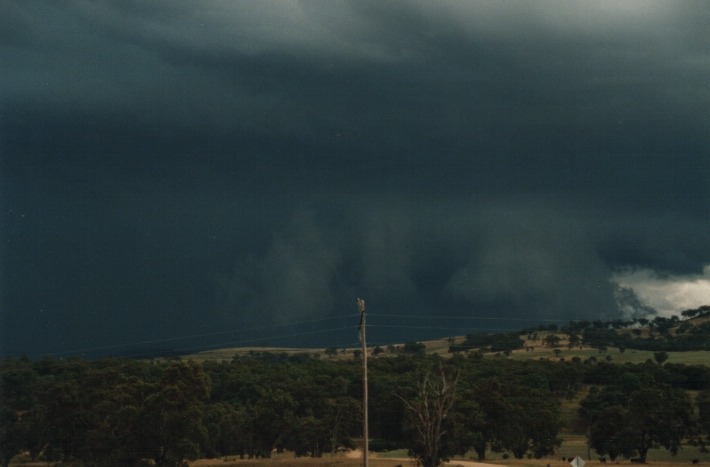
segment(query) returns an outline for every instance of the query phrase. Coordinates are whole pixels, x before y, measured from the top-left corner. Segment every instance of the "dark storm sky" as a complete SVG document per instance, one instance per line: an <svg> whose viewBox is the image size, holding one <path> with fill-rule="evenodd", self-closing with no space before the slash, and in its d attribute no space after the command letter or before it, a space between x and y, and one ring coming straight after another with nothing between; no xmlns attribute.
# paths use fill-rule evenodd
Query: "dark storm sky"
<svg viewBox="0 0 710 467"><path fill-rule="evenodd" d="M312 345L356 342L355 296L367 299L372 338L381 342L467 333L479 327L518 329L545 320L618 317L654 306L640 295L644 280L699 281L710 268L710 159L710 12L705 1L272 1L0 1L0 255L1 354L126 354L144 348L192 348L260 342ZM623 275L637 278L632 286L618 292Z"/></svg>

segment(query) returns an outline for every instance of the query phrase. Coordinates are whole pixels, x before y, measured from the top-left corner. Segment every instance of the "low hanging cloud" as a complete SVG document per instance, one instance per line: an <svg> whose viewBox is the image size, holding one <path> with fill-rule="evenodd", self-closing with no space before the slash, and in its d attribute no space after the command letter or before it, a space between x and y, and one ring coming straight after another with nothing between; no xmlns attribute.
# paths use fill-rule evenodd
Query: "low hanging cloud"
<svg viewBox="0 0 710 467"><path fill-rule="evenodd" d="M614 296L614 285L609 281L610 269L598 255L593 242L576 218L563 218L541 206L529 203L526 210L517 205L495 204L453 211L450 206L414 205L409 201L388 200L367 208L359 208L353 218L335 220L326 216L300 213L274 233L262 252L246 256L231 275L219 275L225 311L241 321L266 321L279 323L347 314L351 309L352 296L364 296L382 313L447 316L454 312L473 317L504 315L513 321L507 325L517 326L516 319L529 318L567 320L593 316L615 318L620 316Z"/></svg>
<svg viewBox="0 0 710 467"><path fill-rule="evenodd" d="M665 316L678 315L681 311L697 308L710 303L710 265L704 267L703 272L699 274L672 275L665 273L661 273L648 269L628 269L614 274L612 280L621 287L631 289L642 304L657 311L659 315Z"/></svg>
<svg viewBox="0 0 710 467"><path fill-rule="evenodd" d="M340 253L328 242L319 226L315 224L311 213L303 211L296 214L285 230L274 234L266 252L262 256L250 255L237 265L232 276L218 275L218 285L220 289L222 313L229 315L227 321L239 321L249 323L271 323L280 324L303 321L323 315L332 309L335 301L331 284L342 260Z"/></svg>
<svg viewBox="0 0 710 467"><path fill-rule="evenodd" d="M362 285L366 288L382 292L395 290L399 293L416 294L416 286L413 276L416 265L417 250L421 234L418 230L421 226L421 221L409 207L383 204L365 212L359 217L354 230L358 236L357 254L362 265Z"/></svg>
<svg viewBox="0 0 710 467"><path fill-rule="evenodd" d="M467 264L454 272L446 287L453 297L468 301L479 306L484 303L497 302L504 304L505 313L522 318L528 311L540 318L572 319L593 315L615 317L618 312L608 280L609 269L598 255L593 243L577 218L563 216L531 203L524 208L495 205L479 213L482 235L471 234L478 245Z"/></svg>

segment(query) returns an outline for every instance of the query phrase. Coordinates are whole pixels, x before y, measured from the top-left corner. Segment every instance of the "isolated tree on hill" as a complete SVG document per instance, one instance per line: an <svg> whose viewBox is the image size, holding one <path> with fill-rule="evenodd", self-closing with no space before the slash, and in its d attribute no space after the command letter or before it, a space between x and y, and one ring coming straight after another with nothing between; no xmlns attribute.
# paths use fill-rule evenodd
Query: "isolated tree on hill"
<svg viewBox="0 0 710 467"><path fill-rule="evenodd" d="M561 340L561 339L558 335L554 334L548 334L544 339L545 344L550 347L554 347L553 348L557 346Z"/></svg>
<svg viewBox="0 0 710 467"><path fill-rule="evenodd" d="M657 351L659 352L654 352L654 359L659 365L663 365L663 364L669 357L668 353L663 351Z"/></svg>
<svg viewBox="0 0 710 467"><path fill-rule="evenodd" d="M406 353L413 354L422 355L425 353L426 347L424 343L412 341L409 341L404 344L402 351Z"/></svg>

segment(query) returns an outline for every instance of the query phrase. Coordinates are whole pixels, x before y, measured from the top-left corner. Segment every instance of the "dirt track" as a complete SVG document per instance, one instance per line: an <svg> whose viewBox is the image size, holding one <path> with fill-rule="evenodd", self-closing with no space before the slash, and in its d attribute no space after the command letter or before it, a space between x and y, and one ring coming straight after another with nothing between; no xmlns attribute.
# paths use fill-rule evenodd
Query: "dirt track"
<svg viewBox="0 0 710 467"><path fill-rule="evenodd" d="M228 459L204 459L189 463L193 467L255 467L278 466L304 467L317 466L358 467L362 465L362 453L359 449L333 457L325 457L317 459L311 458L295 458L290 455L279 456L269 459L254 459L250 460ZM450 467L570 467L569 463L556 459L545 458L547 459L516 459L498 460L488 463L483 463L470 460L453 460L443 465ZM413 467L417 465L412 458L381 458L373 453L369 460L370 467ZM690 462L664 462L650 461L644 467L678 467L691 466ZM639 465L624 461L616 463L609 463L613 467ZM585 467L603 467L603 464L596 461L588 461Z"/></svg>
<svg viewBox="0 0 710 467"><path fill-rule="evenodd" d="M357 467L361 466L362 450L356 449L337 457L316 459L308 458L277 458L257 460L230 460L226 461L204 459L189 463L191 467L260 467L272 465L300 467L304 467L312 465L320 466ZM375 455L372 455L369 460L370 467L392 467L400 465L408 467L417 465L411 458L379 458ZM455 460L443 465L451 467L459 466L464 467L502 467L499 465L482 463L471 461Z"/></svg>

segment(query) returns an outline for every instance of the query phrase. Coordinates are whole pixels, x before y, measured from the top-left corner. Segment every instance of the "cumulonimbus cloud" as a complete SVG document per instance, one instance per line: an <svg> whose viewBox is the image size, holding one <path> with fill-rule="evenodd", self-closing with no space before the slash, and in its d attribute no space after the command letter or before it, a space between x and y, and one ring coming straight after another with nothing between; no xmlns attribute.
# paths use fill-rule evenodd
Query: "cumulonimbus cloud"
<svg viewBox="0 0 710 467"><path fill-rule="evenodd" d="M702 274L676 274L660 273L647 269L625 269L614 274L612 280L620 286L633 290L641 303L656 310L661 315L665 316L678 315L683 310L694 309L707 304L710 300L710 265L704 267Z"/></svg>

